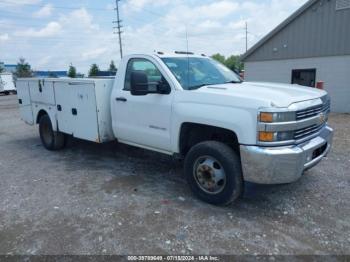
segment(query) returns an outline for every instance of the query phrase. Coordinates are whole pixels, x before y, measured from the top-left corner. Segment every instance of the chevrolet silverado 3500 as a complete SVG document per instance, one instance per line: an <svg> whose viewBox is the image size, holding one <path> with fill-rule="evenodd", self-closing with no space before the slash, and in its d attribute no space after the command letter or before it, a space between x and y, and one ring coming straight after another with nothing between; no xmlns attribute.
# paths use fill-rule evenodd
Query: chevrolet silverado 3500
<svg viewBox="0 0 350 262"><path fill-rule="evenodd" d="M78 138L100 143L116 140L123 143L184 158L184 172L190 188L198 198L212 204L222 205L231 203L242 194L244 181L266 184L281 184L294 182L300 178L304 171L316 165L330 150L332 141L333 131L326 123L330 109L330 98L325 91L294 85L267 83L244 82L234 73L221 64L207 57L181 53L167 55L158 53L150 55L132 55L124 57L121 62L115 79L19 79L17 84L21 118L30 125L38 124L41 141L45 148L49 150L63 149L68 135Z"/></svg>

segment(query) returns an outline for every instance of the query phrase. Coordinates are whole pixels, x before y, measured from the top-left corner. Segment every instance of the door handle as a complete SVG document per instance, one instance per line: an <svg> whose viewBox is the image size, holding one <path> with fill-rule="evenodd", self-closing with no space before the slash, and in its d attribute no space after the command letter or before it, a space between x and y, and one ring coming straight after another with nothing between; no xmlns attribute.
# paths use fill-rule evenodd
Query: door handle
<svg viewBox="0 0 350 262"><path fill-rule="evenodd" d="M127 99L123 97L118 97L117 96L116 101L121 102L127 102Z"/></svg>

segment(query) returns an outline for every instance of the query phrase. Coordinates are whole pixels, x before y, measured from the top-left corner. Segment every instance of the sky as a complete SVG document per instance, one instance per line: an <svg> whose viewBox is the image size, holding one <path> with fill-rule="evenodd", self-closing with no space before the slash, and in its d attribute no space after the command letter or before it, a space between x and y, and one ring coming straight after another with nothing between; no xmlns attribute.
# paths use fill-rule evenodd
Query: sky
<svg viewBox="0 0 350 262"><path fill-rule="evenodd" d="M121 0L119 4L123 28L122 27L123 54L150 53L157 51L170 52L187 50L187 37L189 50L196 53L209 55L220 53L226 56L234 54L238 55L245 52L245 23L248 23L248 47L252 46L280 23L304 4L307 0L159 0ZM97 63L101 70L106 70L113 59L117 65L120 60L119 45L117 34L113 34L113 20L116 20L115 0L78 0L74 1L66 0L0 0L0 60L8 64L16 63L20 57L24 57L31 65L34 70L66 70L71 63L77 68L78 72L86 73L92 63Z"/></svg>

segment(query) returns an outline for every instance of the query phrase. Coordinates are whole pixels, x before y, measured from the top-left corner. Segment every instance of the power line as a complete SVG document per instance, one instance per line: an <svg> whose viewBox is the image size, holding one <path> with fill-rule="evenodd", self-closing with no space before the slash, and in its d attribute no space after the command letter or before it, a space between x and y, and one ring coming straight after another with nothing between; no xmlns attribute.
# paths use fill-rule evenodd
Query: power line
<svg viewBox="0 0 350 262"><path fill-rule="evenodd" d="M77 38L70 37L72 38L66 37L40 37L30 38L29 40L27 37L25 43L22 38L24 37L17 37L15 38L9 39L3 42L2 43L2 44L8 42L15 42L17 41L21 43L26 44L29 42L33 42L38 41L41 43L34 43L37 44L43 44L49 41L54 41L55 43L68 42L72 42L76 41L81 43L83 39L84 40L93 40L107 42L115 42L115 40L113 39L105 39L90 37L83 37Z"/></svg>
<svg viewBox="0 0 350 262"><path fill-rule="evenodd" d="M121 58L123 55L123 47L121 35L123 33L121 30L122 26L121 24L122 20L120 18L119 7L119 3L117 3L121 0L116 0L116 6L115 10L117 11L117 21L114 21L114 23L117 23L117 26L113 28L118 29L118 31L114 33L119 35L119 42L120 52ZM158 21L161 17L166 17L163 13L163 15L146 9L141 7L135 6L136 8L141 9L157 17L156 21L151 22L147 25L151 25ZM108 11L109 9L94 8L78 7L72 7L58 6L60 7L55 7L53 8L72 9L79 9L83 8L93 10ZM203 33L199 35L196 34L192 35L188 35L188 37L195 38L200 38L204 36L209 37L215 37L217 41L218 40L217 36L212 35L212 33L204 34ZM66 39L61 38L57 38L60 42L64 42L64 40L69 41L80 41L78 40L82 38L76 39L73 37L71 38L64 38ZM248 34L251 32L248 32L248 26L246 22L245 32L246 30L246 51L248 48ZM167 30L165 29L160 31L158 27L154 28L151 29L157 32L165 33ZM149 21L138 19L141 17L133 17L132 20L137 20L148 23L147 22ZM179 39L183 39L183 37L178 36L171 34L171 38ZM31 6L40 6L44 7L46 5L34 5L34 4ZM222 40L226 40L226 38L221 38ZM164 39L160 39L158 40L164 41ZM48 39L52 41L54 38L50 39ZM162 27L165 24L161 24ZM48 40L46 38L44 41ZM87 37L88 39L91 37Z"/></svg>
<svg viewBox="0 0 350 262"><path fill-rule="evenodd" d="M6 33L5 30L19 31L22 32L26 30L32 30L39 31L44 29L48 26L47 25L43 25L23 24L17 24L19 23L13 24L9 24L1 23L0 21L0 30L4 32L1 33ZM82 33L82 30L80 29L73 30L69 28L63 27L62 26L62 30L66 33ZM91 30L87 32L96 32L96 30ZM78 38L80 38L80 36L74 35ZM11 33L13 32L9 32L7 33Z"/></svg>
<svg viewBox="0 0 350 262"><path fill-rule="evenodd" d="M118 34L119 39L119 43L120 53L121 58L123 57L122 40L121 36L122 32L121 30L122 26L121 24L122 20L120 20L119 7L119 1L121 0L116 0L116 7L115 9L117 13L117 21L114 21L112 22L117 24L117 26L112 28L117 29L117 32L114 32L114 34Z"/></svg>
<svg viewBox="0 0 350 262"><path fill-rule="evenodd" d="M10 13L6 11L8 13L5 13L1 12L0 14L1 16L0 21L7 19L17 18L20 20L26 21L29 19L33 21L41 21L39 20L43 18L38 18L32 15L25 15L18 13ZM50 15L49 19L56 19L63 15L63 14L68 15L68 13L59 13L55 12L57 13ZM101 17L105 18L105 15L103 16L96 15L96 17L101 18Z"/></svg>
<svg viewBox="0 0 350 262"><path fill-rule="evenodd" d="M255 37L256 38L260 38L260 36L251 32L248 31L248 35L249 34Z"/></svg>
<svg viewBox="0 0 350 262"><path fill-rule="evenodd" d="M164 14L160 14L160 13L149 10L142 7L140 7L131 3L132 2L127 3L133 6L137 9L142 10L149 13L150 14L151 14L159 18L161 17L165 18L166 16Z"/></svg>
<svg viewBox="0 0 350 262"><path fill-rule="evenodd" d="M56 6L52 5L52 8L55 9L60 9L75 10L84 9L88 10L101 11L110 11L114 9L104 8L95 8L80 6L81 7L75 6ZM42 8L47 6L48 5L32 4L28 3L24 6L36 7ZM7 6L10 7L13 5L10 3L8 3ZM6 1L5 3L2 4L6 4Z"/></svg>

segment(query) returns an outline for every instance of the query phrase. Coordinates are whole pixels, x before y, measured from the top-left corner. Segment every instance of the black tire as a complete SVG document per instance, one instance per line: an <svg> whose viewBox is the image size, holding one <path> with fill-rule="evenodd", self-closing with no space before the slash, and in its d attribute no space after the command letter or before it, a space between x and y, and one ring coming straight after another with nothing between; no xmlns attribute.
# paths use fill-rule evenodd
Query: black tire
<svg viewBox="0 0 350 262"><path fill-rule="evenodd" d="M9 95L10 94L7 90L6 92L5 90L4 95Z"/></svg>
<svg viewBox="0 0 350 262"><path fill-rule="evenodd" d="M66 144L66 137L64 133L58 132L53 131L52 124L49 115L45 115L40 118L39 125L39 130L41 141L44 147L48 150L52 151L59 150L64 148Z"/></svg>
<svg viewBox="0 0 350 262"><path fill-rule="evenodd" d="M243 192L243 179L240 160L234 150L225 144L214 141L206 141L198 144L192 147L186 157L184 166L186 179L191 189L196 196L203 201L215 205L229 205L240 197ZM199 170L203 171L201 168L204 166L204 172L211 173L210 171L206 170L207 167L204 162L201 163L201 158L215 160L212 166L225 174L225 180L220 180L217 184L213 182L213 178L209 178L208 185L213 185L222 191L214 192L209 192L209 190L214 189L211 187L206 191L205 187L206 183L202 184L203 180L202 174Z"/></svg>

